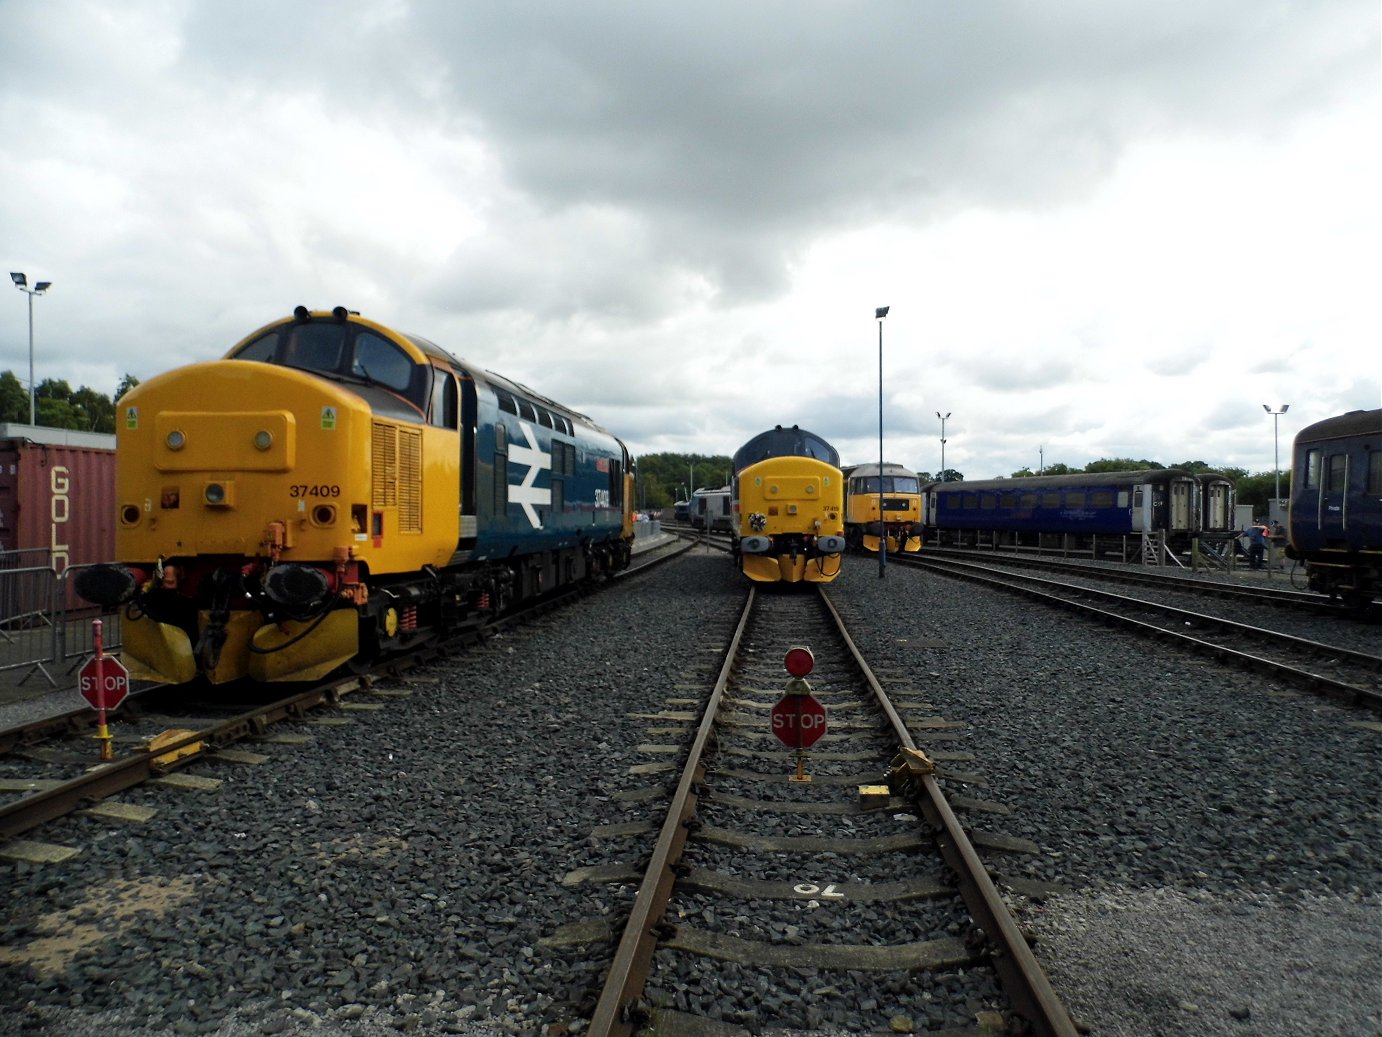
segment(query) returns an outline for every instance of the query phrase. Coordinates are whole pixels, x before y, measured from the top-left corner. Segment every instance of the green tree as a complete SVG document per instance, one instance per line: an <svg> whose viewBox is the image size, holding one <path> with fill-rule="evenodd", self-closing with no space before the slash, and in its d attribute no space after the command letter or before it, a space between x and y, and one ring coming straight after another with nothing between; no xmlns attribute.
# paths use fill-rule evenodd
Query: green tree
<svg viewBox="0 0 1382 1037"><path fill-rule="evenodd" d="M1240 505L1251 506L1259 517L1265 517L1268 513L1270 500L1276 496L1277 475L1273 472L1264 472L1251 475L1244 474L1235 480L1235 493L1236 503ZM1288 497L1290 490L1290 469L1283 469L1280 476L1280 484L1283 497Z"/></svg>
<svg viewBox="0 0 1382 1037"><path fill-rule="evenodd" d="M0 373L0 422L29 423L29 395L23 384L11 370Z"/></svg>
<svg viewBox="0 0 1382 1037"><path fill-rule="evenodd" d="M107 433L114 432L114 405L110 397L86 386L73 390L67 381L49 378L38 384L34 391L35 421L41 426ZM0 372L0 421L28 424L30 416L28 394L23 384L12 371ZM127 375L121 387L138 383Z"/></svg>
<svg viewBox="0 0 1382 1037"><path fill-rule="evenodd" d="M129 391L140 384L140 380L127 372L122 378L116 389L113 401L117 402Z"/></svg>
<svg viewBox="0 0 1382 1037"><path fill-rule="evenodd" d="M114 406L110 398L83 385L72 394L71 401L74 412L83 422L81 427L88 431L97 432L114 432Z"/></svg>
<svg viewBox="0 0 1382 1037"><path fill-rule="evenodd" d="M731 460L728 456L672 453L654 453L637 457L637 475L640 486L635 497L642 506L650 509L669 508L677 500L686 499L692 490L699 488L716 488L729 484Z"/></svg>
<svg viewBox="0 0 1382 1037"><path fill-rule="evenodd" d="M1146 460L1135 460L1127 458L1117 458L1115 459L1102 459L1091 462L1086 465L1084 471L1088 473L1110 473L1159 469L1166 467L1158 462Z"/></svg>

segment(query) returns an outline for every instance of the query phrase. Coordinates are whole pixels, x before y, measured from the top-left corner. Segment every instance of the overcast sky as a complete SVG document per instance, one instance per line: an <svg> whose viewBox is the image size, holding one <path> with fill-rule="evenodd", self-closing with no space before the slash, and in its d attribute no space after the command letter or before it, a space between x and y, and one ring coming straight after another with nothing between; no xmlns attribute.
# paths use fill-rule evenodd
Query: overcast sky
<svg viewBox="0 0 1382 1037"><path fill-rule="evenodd" d="M249 332L294 308L345 305L584 411L640 452L730 453L762 428L797 422L834 442L847 463L878 459L879 331L875 307L892 307L882 326L885 457L919 470L940 470L940 414L948 413L945 463L974 479L1113 456L1273 470L1273 421L1262 405L1291 405L1279 422L1282 465L1298 428L1349 409L1382 407L1382 71L1379 0L699 1L695 4L422 0L0 0L0 263L54 286L34 303L36 375L112 392L124 372L143 379L174 365L216 357ZM12 289L0 311L0 367L28 379L28 300Z"/></svg>

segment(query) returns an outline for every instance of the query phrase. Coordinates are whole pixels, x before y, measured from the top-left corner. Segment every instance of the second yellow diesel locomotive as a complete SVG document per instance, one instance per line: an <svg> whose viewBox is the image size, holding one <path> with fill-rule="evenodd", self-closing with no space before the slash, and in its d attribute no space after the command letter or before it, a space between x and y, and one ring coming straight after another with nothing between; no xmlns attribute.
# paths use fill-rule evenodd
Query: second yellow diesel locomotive
<svg viewBox="0 0 1382 1037"><path fill-rule="evenodd" d="M898 464L888 463L879 463L866 463L842 469L846 482L846 539L851 547L875 553L879 551L881 539L886 537L886 550L890 553L915 553L921 549L922 514L920 484L918 474Z"/></svg>
<svg viewBox="0 0 1382 1037"><path fill-rule="evenodd" d="M837 451L824 439L796 426L785 428L779 425L752 438L733 455L733 550L736 563L744 574L756 582L831 582L838 576L846 543L844 535L844 489Z"/></svg>

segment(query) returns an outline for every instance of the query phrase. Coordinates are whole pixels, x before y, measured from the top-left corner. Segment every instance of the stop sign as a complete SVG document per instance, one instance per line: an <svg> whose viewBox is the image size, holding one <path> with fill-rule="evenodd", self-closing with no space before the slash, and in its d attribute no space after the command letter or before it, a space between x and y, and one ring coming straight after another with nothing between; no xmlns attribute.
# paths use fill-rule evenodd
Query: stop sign
<svg viewBox="0 0 1382 1037"><path fill-rule="evenodd" d="M809 693L787 693L771 709L772 732L790 749L809 749L826 731L826 714L824 706Z"/></svg>
<svg viewBox="0 0 1382 1037"><path fill-rule="evenodd" d="M123 702L129 691L129 673L120 660L111 655L90 658L79 670L79 691L94 710L114 710Z"/></svg>

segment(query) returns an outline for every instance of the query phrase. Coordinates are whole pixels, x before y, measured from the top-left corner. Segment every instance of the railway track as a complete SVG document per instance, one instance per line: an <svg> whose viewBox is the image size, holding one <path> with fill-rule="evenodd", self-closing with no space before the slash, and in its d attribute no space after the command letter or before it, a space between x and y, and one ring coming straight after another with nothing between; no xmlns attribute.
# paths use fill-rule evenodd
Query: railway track
<svg viewBox="0 0 1382 1037"><path fill-rule="evenodd" d="M199 686L194 690L155 685L136 689L121 710L108 714L108 725L116 751L114 760L100 762L92 736L97 714L87 707L68 710L0 731L0 793L13 797L0 805L0 846L90 804L100 803L150 780L164 780L206 758L235 759L244 757L231 749L236 743L266 738L272 726L322 710L380 709L400 691L383 686L409 669L566 605L590 592L591 588L576 587L497 620L460 631L449 640L383 663L368 673L328 679L308 685L286 685L286 695L277 689L252 686L217 688ZM61 848L11 843L5 850L12 855L48 859L65 855ZM676 556L678 548L644 557L617 578L628 579Z"/></svg>
<svg viewBox="0 0 1382 1037"><path fill-rule="evenodd" d="M1145 567L1081 562L990 550L969 550L934 548L927 546L925 556L931 560L1041 571L1074 579L1118 583L1152 589L1156 592L1218 598L1228 601L1329 616L1357 615L1340 603L1312 591L1296 589L1289 574L1283 574L1274 586L1251 586L1156 572ZM1376 609L1366 614L1370 617L1381 615Z"/></svg>
<svg viewBox="0 0 1382 1037"><path fill-rule="evenodd" d="M1003 568L948 558L937 561L924 556L893 560L1017 593L1053 606L1075 610L1106 624L1117 624L1219 659L1237 667L1272 676L1297 687L1382 713L1382 656L1299 637L1160 602L1115 593L1086 585L1028 575Z"/></svg>
<svg viewBox="0 0 1382 1037"><path fill-rule="evenodd" d="M961 757L942 750L950 726L906 687L893 697L866 664L824 592L785 594L752 590L701 715L674 710L645 718L663 736L675 732L684 742L643 746L646 753L683 761L647 767L675 778L663 820L595 835L638 840L626 853L649 859L586 1032L594 1036L625 1035L650 1025L659 1033L681 1032L707 1018L761 1027L812 1028L849 1023L872 1030L922 1030L963 1020L977 1027L1017 1027L1030 1034L1076 1033L984 867L958 812L983 812L986 803L948 803L942 786ZM769 730L787 676L780 663L788 648L806 643L815 654L815 691L825 706L830 730L810 751L785 750ZM568 881L629 881L626 870L616 866L572 875ZM994 837L989 844L1020 850L1020 841ZM923 754L911 732L932 734Z"/></svg>

